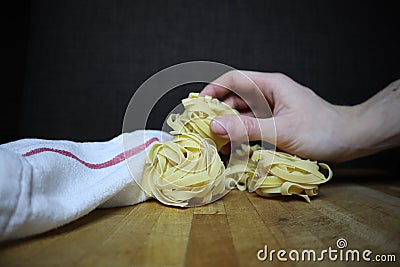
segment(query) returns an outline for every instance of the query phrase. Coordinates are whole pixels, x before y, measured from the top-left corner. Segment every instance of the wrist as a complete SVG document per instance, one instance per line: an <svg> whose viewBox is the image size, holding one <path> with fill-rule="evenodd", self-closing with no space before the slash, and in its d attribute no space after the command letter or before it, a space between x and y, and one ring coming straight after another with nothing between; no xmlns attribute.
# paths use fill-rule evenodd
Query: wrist
<svg viewBox="0 0 400 267"><path fill-rule="evenodd" d="M365 155L371 153L368 151L369 147L367 144L369 141L364 139L365 129L363 129L365 125L360 121L364 115L363 106L359 105L353 106L334 106L339 114L339 123L337 129L337 136L340 136L339 148L338 161L345 161L354 159Z"/></svg>
<svg viewBox="0 0 400 267"><path fill-rule="evenodd" d="M393 120L392 115L394 114L386 114L385 110L381 108L381 105L372 105L368 101L348 108L347 117L346 137L347 143L349 147L349 159L353 159L373 154L394 146L393 139L398 139L394 126L390 121Z"/></svg>
<svg viewBox="0 0 400 267"><path fill-rule="evenodd" d="M374 138L371 134L371 127L373 126L371 123L372 120L369 118L368 109L364 103L353 106L347 107L346 122L345 138L348 149L348 154L347 156L349 160L372 154L376 152L374 146Z"/></svg>

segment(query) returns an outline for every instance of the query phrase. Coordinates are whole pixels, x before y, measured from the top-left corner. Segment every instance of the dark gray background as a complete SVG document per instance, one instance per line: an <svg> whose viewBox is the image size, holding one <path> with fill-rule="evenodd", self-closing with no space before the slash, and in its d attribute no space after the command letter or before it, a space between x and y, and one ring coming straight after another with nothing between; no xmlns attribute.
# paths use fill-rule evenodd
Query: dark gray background
<svg viewBox="0 0 400 267"><path fill-rule="evenodd" d="M279 71L310 87L327 100L339 104L356 104L366 99L400 76L399 25L399 14L394 1L289 1L285 0L247 1L89 1L77 0L49 1L26 1L4 8L3 20L6 66L1 101L0 141L5 142L27 137L84 141L106 140L120 134L124 112L130 98L143 81L164 68L182 62L196 60L210 60L227 64L236 68L263 71ZM399 155L398 150L394 150L348 163L340 166L379 168L396 168L399 162L391 157ZM173 98L158 105L160 115L165 114L188 93L186 89L173 92ZM161 127L160 120L155 120L148 125L153 128Z"/></svg>

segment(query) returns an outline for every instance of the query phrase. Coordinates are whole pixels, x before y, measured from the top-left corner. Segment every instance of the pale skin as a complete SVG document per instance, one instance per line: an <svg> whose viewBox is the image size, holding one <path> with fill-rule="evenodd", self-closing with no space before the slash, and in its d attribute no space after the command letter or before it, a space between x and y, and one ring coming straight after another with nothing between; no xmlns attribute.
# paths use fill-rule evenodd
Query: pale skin
<svg viewBox="0 0 400 267"><path fill-rule="evenodd" d="M310 89L300 84L283 74L277 73L266 73L246 71L231 71L221 76L204 88L200 94L220 98L227 104L241 112L241 116L226 115L215 118L210 126L212 132L222 138L239 140L249 138L249 140L262 140L272 143L276 143L277 148L288 153L309 159L330 162L343 162L371 154L400 145L400 80L394 81L365 102L352 106L342 106L331 104L320 97ZM252 94L256 84L262 94L268 102L272 112L272 118L255 118L253 113L249 109L253 103L246 103L229 89L233 89L237 93ZM245 127L245 131L235 131L237 120L241 120ZM231 149L227 146L221 150L226 153Z"/></svg>

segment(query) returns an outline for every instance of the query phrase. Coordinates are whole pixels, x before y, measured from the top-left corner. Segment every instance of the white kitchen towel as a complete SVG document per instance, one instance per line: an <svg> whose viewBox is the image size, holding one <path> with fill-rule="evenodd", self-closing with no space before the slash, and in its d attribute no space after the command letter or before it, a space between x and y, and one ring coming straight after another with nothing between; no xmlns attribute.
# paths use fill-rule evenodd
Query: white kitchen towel
<svg viewBox="0 0 400 267"><path fill-rule="evenodd" d="M156 142L170 140L171 136L164 132L152 130L140 130L130 133L125 133L107 142L93 142L81 143L69 141L33 139L24 139L9 143L0 145L0 241L20 238L44 232L68 223L81 217L98 207L111 207L131 205L145 201L147 197L135 181L141 181L148 149Z"/></svg>

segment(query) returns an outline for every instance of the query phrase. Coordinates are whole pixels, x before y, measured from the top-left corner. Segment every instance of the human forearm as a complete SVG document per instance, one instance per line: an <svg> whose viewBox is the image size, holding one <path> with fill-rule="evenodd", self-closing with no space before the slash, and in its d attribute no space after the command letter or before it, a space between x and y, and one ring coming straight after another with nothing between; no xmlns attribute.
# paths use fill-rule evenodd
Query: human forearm
<svg viewBox="0 0 400 267"><path fill-rule="evenodd" d="M349 111L351 114L349 124L347 131L348 140L351 147L349 158L355 158L371 154L390 148L395 147L400 145L400 80L397 80L389 85L384 89L366 101L353 107Z"/></svg>

